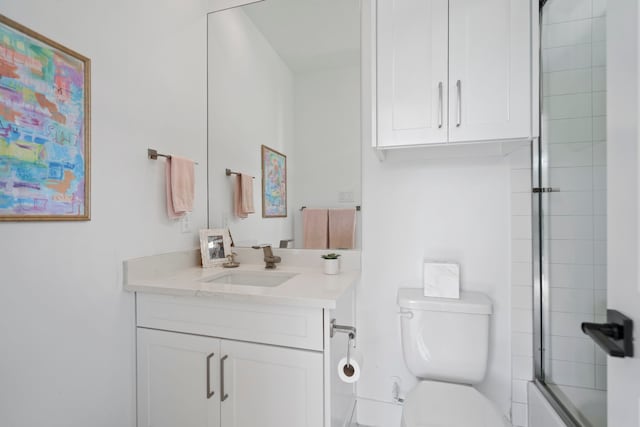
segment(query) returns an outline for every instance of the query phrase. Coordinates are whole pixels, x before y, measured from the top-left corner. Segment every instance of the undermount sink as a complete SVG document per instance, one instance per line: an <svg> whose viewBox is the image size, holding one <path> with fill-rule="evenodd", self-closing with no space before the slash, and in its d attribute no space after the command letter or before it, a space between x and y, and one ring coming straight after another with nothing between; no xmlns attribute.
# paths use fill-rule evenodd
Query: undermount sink
<svg viewBox="0 0 640 427"><path fill-rule="evenodd" d="M218 274L201 280L204 282L224 284L249 286L272 287L278 286L295 276L297 273L273 272L247 271L239 271L230 271Z"/></svg>

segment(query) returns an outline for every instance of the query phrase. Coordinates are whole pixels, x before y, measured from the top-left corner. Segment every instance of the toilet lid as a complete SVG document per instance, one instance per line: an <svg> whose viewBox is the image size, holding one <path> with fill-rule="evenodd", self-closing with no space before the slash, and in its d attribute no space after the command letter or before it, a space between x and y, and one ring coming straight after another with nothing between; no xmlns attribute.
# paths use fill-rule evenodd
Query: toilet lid
<svg viewBox="0 0 640 427"><path fill-rule="evenodd" d="M403 427L502 427L509 426L506 420L497 410L489 400L471 386L430 381L421 381L408 395L403 408Z"/></svg>

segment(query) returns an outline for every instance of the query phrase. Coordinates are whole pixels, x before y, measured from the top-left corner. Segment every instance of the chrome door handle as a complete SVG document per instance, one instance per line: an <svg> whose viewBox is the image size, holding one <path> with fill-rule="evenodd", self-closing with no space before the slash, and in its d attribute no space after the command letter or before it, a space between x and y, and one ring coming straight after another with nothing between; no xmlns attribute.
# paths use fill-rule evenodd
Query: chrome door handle
<svg viewBox="0 0 640 427"><path fill-rule="evenodd" d="M220 380L221 384L220 389L221 402L224 402L229 396L225 393L224 388L224 362L228 357L228 355L226 355L221 358L220 363Z"/></svg>
<svg viewBox="0 0 640 427"><path fill-rule="evenodd" d="M443 82L439 82L438 86L439 96L439 103L438 122L438 128L442 128L443 124Z"/></svg>
<svg viewBox="0 0 640 427"><path fill-rule="evenodd" d="M461 101L462 103L461 94L461 80L457 80L456 84L457 92L457 120L456 127L460 127L461 126L462 112Z"/></svg>
<svg viewBox="0 0 640 427"><path fill-rule="evenodd" d="M206 393L207 399L209 399L215 394L214 391L211 391L210 378L210 363L211 359L214 355L214 353L212 353L207 356L206 361Z"/></svg>

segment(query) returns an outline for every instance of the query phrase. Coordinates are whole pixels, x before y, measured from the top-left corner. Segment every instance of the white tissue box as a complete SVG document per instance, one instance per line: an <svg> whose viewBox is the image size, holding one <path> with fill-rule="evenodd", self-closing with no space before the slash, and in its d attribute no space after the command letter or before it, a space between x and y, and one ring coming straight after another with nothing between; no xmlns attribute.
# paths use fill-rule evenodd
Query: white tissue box
<svg viewBox="0 0 640 427"><path fill-rule="evenodd" d="M425 261L423 269L424 296L433 297L451 298L460 299L460 272L459 265L454 263L438 262L433 262Z"/></svg>

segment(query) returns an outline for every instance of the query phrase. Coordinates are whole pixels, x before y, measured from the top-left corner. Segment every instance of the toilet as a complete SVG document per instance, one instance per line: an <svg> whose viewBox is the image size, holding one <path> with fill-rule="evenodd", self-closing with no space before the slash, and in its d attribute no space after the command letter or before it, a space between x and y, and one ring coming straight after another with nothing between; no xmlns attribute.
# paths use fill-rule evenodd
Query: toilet
<svg viewBox="0 0 640 427"><path fill-rule="evenodd" d="M409 371L422 380L409 393L405 400L402 416L402 427L510 427L509 423L492 403L472 386L483 380L487 367L489 340L490 318L492 311L492 302L486 295L474 292L460 292L460 299L435 298L423 296L423 289L399 289L398 294L398 304L400 308L403 355Z"/></svg>

